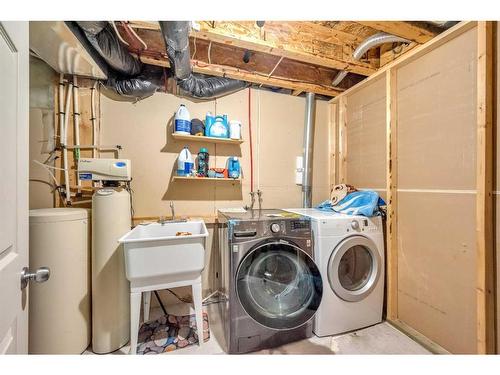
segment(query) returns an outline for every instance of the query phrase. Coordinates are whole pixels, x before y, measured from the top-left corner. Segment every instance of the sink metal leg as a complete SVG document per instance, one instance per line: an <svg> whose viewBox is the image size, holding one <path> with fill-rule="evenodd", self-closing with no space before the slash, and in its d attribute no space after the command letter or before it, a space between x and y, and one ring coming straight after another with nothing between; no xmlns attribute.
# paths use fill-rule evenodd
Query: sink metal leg
<svg viewBox="0 0 500 375"><path fill-rule="evenodd" d="M201 282L192 284L192 290L195 313L199 347L203 344L204 340L203 327L203 321L202 298L202 287Z"/></svg>
<svg viewBox="0 0 500 375"><path fill-rule="evenodd" d="M130 295L130 354L136 354L137 348L138 335L140 319L141 299L141 292L131 292Z"/></svg>
<svg viewBox="0 0 500 375"><path fill-rule="evenodd" d="M143 314L144 322L147 322L149 319L150 309L151 293L153 292L149 291L147 292L143 292Z"/></svg>

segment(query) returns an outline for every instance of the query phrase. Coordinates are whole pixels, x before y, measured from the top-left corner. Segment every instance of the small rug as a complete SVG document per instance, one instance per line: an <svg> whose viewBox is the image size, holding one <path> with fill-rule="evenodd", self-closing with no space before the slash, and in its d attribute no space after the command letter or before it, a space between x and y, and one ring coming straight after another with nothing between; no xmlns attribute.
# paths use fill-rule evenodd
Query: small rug
<svg viewBox="0 0 500 375"><path fill-rule="evenodd" d="M181 348L198 343L198 335L196 327L196 323L195 314L183 316L165 315L155 320L143 323L140 328L138 338L137 354L159 354L172 351ZM204 342L208 341L210 337L208 314L203 311L203 334Z"/></svg>

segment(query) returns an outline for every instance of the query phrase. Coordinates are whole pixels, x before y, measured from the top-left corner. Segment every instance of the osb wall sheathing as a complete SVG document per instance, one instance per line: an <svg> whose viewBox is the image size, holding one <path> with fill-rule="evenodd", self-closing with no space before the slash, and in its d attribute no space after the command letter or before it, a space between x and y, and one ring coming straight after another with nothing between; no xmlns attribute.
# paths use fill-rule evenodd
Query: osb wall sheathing
<svg viewBox="0 0 500 375"><path fill-rule="evenodd" d="M215 215L218 208L250 206L250 159L248 113L248 89L215 100L195 103L185 98L179 98L169 94L158 93L135 104L113 101L101 95L101 144L120 144L123 148L120 157L132 160L132 166L135 217L154 217L170 215L169 201L174 201L177 216L190 216L199 215L208 218ZM254 190L262 190L262 208L288 208L301 206L301 187L295 184L295 157L302 155L305 99L261 90L251 89L251 114L254 169ZM207 110L218 114L226 113L230 119L236 119L242 121L242 137L244 141L241 146L177 141L172 136L173 117L181 102L186 105L192 118L204 119ZM210 155L210 167L224 167L228 156L239 156L244 180L241 185L228 182L200 181L171 181L177 169L177 156L185 145L189 146L191 152L195 157L201 147L207 147ZM314 145L313 168L313 205L327 199L329 191L328 103L317 100ZM213 225L209 225L210 234L207 245L206 260L207 265L203 273L203 288L206 294L216 288L214 277L217 270L217 241L214 237ZM163 294L168 304L168 294ZM189 295L190 291L186 289L184 295ZM259 205L256 198L255 209Z"/></svg>
<svg viewBox="0 0 500 375"><path fill-rule="evenodd" d="M386 91L385 76L382 76L369 84L347 96L346 126L347 130L346 182L360 188L367 188L377 191L384 199L386 195Z"/></svg>
<svg viewBox="0 0 500 375"><path fill-rule="evenodd" d="M398 176L397 213L398 227L398 315L400 320L412 327L452 353L476 353L476 246L475 242L476 108L476 28L456 38L397 70L397 93L398 111L397 134Z"/></svg>

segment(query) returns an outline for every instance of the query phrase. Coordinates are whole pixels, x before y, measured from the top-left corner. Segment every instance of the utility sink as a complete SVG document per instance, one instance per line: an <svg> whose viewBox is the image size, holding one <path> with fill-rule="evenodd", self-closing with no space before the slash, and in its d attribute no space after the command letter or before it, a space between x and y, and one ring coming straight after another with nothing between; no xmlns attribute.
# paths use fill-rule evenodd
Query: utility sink
<svg viewBox="0 0 500 375"><path fill-rule="evenodd" d="M208 233L205 223L201 219L183 222L175 222L153 223L145 225L138 225L118 240L124 247L126 277L131 283L132 288L150 285L158 285L198 278L205 266L205 243Z"/></svg>

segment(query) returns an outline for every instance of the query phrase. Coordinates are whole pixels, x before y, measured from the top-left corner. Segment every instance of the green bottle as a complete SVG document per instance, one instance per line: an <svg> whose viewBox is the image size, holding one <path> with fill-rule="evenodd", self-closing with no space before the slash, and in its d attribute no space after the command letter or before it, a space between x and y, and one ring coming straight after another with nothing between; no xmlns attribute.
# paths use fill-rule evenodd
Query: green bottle
<svg viewBox="0 0 500 375"><path fill-rule="evenodd" d="M209 154L207 148L203 147L199 151L197 160L198 162L197 175L200 177L208 177L208 172L209 166L208 168L209 158Z"/></svg>

